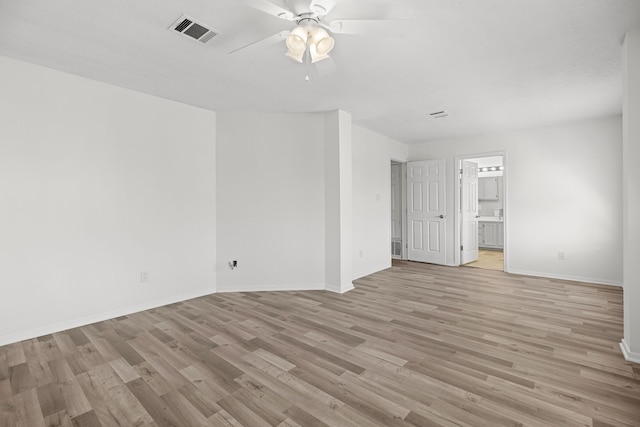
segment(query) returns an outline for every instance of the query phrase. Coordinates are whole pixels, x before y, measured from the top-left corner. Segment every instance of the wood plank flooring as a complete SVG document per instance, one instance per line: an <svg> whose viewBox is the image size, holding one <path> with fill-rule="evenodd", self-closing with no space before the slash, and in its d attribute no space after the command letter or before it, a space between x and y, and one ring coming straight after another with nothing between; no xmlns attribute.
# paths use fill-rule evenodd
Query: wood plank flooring
<svg viewBox="0 0 640 427"><path fill-rule="evenodd" d="M511 275L498 271L446 267L396 261L392 268L356 281L356 289L344 295L323 292L273 292L216 294L0 347L0 426L365 426L640 426L640 367L623 361L618 346L622 333L622 292L619 288Z"/></svg>
<svg viewBox="0 0 640 427"><path fill-rule="evenodd" d="M479 249L478 254L478 260L464 265L467 267L471 267L504 271L504 255L503 251L499 250L495 250Z"/></svg>

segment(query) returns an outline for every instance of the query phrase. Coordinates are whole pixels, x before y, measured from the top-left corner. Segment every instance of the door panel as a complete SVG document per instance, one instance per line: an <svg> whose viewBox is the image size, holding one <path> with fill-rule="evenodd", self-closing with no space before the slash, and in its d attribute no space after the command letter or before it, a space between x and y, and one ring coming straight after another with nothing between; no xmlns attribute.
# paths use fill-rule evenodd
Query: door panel
<svg viewBox="0 0 640 427"><path fill-rule="evenodd" d="M445 248L446 236L445 188L445 159L424 161L407 163L408 195L408 210L407 215L411 228L408 256L409 260L441 264L445 264L446 258Z"/></svg>
<svg viewBox="0 0 640 427"><path fill-rule="evenodd" d="M424 248L424 243L423 222L414 220L412 222L412 243L411 248L415 251L422 251Z"/></svg>
<svg viewBox="0 0 640 427"><path fill-rule="evenodd" d="M411 185L412 193L410 201L411 205L412 212L424 212L423 197L423 187L422 182L412 182Z"/></svg>
<svg viewBox="0 0 640 427"><path fill-rule="evenodd" d="M462 161L461 198L461 209L462 213L461 226L461 264L465 264L478 260L478 254L478 164L468 161Z"/></svg>
<svg viewBox="0 0 640 427"><path fill-rule="evenodd" d="M441 235L440 230L440 223L436 221L429 221L428 225L429 227L429 231L428 235L429 241L429 252L441 252L441 244L440 239Z"/></svg>
<svg viewBox="0 0 640 427"><path fill-rule="evenodd" d="M429 205L428 212L438 212L441 210L440 201L440 181L431 181L427 184L429 185L428 198Z"/></svg>

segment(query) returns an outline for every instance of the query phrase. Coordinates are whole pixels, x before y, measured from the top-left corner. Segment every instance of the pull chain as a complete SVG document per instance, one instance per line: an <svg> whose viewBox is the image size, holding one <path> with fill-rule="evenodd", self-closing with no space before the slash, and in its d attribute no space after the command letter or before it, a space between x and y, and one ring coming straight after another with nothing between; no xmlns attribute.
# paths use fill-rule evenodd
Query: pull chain
<svg viewBox="0 0 640 427"><path fill-rule="evenodd" d="M305 69L306 73L305 77L305 81L308 82L310 81L309 73L310 65L310 50L307 48L305 51Z"/></svg>

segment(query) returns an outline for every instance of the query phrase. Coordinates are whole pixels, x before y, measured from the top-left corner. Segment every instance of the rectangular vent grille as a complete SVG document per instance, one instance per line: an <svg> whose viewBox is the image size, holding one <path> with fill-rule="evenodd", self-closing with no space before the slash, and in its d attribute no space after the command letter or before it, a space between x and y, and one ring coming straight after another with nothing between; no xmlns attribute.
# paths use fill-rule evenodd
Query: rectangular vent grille
<svg viewBox="0 0 640 427"><path fill-rule="evenodd" d="M191 39L198 41L203 44L206 43L218 34L213 29L183 14L169 29L173 30Z"/></svg>
<svg viewBox="0 0 640 427"><path fill-rule="evenodd" d="M188 19L184 19L183 21L178 24L175 28L175 30L179 32L183 32L187 27L193 23L192 21Z"/></svg>
<svg viewBox="0 0 640 427"><path fill-rule="evenodd" d="M391 248L392 256L401 257L402 255L402 242L400 241L392 241L391 244Z"/></svg>
<svg viewBox="0 0 640 427"><path fill-rule="evenodd" d="M209 32L205 34L201 37L198 40L202 43L206 43L218 34L212 31L209 31Z"/></svg>

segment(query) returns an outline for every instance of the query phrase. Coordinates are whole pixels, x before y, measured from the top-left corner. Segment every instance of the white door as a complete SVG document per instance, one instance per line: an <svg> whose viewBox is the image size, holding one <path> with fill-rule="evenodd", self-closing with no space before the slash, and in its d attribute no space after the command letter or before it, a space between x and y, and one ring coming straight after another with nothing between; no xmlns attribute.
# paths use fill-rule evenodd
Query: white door
<svg viewBox="0 0 640 427"><path fill-rule="evenodd" d="M408 254L408 260L440 264L445 264L446 259L445 248L446 237L445 178L445 159L424 161L407 163L407 196Z"/></svg>
<svg viewBox="0 0 640 427"><path fill-rule="evenodd" d="M461 264L466 264L478 260L478 164L468 161L462 161L461 192L461 209L462 213L461 226Z"/></svg>

